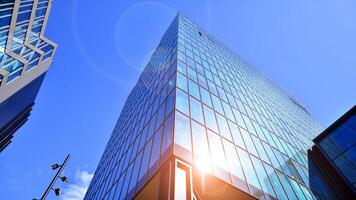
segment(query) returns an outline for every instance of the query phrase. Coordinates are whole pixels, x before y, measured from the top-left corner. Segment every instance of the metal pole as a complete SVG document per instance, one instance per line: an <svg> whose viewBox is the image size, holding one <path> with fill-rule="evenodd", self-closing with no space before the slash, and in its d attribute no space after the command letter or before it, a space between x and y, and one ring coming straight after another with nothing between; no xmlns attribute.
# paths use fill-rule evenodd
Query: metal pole
<svg viewBox="0 0 356 200"><path fill-rule="evenodd" d="M41 200L45 200L45 199L49 193L57 179L60 175L67 163L70 158L70 154L69 153L62 164L54 177L46 190L41 198Z"/></svg>

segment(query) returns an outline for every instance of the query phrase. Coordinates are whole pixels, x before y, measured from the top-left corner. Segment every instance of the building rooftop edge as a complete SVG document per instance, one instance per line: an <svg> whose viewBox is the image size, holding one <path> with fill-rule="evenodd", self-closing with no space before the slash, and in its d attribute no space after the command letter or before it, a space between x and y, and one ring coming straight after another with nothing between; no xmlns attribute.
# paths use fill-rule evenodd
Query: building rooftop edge
<svg viewBox="0 0 356 200"><path fill-rule="evenodd" d="M327 128L323 131L316 137L313 140L314 143L318 143L319 142L326 137L333 131L343 123L351 117L356 114L356 105L355 105L351 108L344 114L340 117Z"/></svg>

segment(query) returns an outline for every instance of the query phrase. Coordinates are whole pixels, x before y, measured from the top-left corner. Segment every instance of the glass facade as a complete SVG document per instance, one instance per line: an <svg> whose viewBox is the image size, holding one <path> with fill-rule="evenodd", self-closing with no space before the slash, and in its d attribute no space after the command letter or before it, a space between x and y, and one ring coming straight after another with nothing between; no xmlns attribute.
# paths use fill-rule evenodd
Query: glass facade
<svg viewBox="0 0 356 200"><path fill-rule="evenodd" d="M36 83L30 84L33 82L41 82L46 72L52 61L56 46L53 42L44 37L45 25L46 24L52 2L52 0L1 0L0 3L0 125L0 151L8 145L13 134L20 125L24 123L28 116L39 88L40 84ZM23 95L29 89L25 89L27 85L36 85L37 88L32 90L34 94ZM17 107L14 102L18 103Z"/></svg>
<svg viewBox="0 0 356 200"><path fill-rule="evenodd" d="M350 182L352 186L356 189L356 115L354 115L341 125L335 130L330 133L330 135L323 139L319 144L322 149L333 163L340 171L345 178Z"/></svg>
<svg viewBox="0 0 356 200"><path fill-rule="evenodd" d="M315 143L311 151L308 152L309 158L310 173L315 174L310 177L310 183L312 188L321 195L329 197L331 199L348 199L356 197L356 153L355 149L356 145L356 106L355 106L313 140Z"/></svg>
<svg viewBox="0 0 356 200"><path fill-rule="evenodd" d="M42 27L46 20L46 12L51 2L48 0L7 0L1 1L0 10L0 66L1 70L0 85L8 84L36 66L41 62L43 62L48 59L52 58L52 54L56 46L49 41L43 39L43 32Z"/></svg>
<svg viewBox="0 0 356 200"><path fill-rule="evenodd" d="M85 199L131 199L163 164L172 156L176 157L214 177L259 199L319 199L310 189L307 151L313 144L312 139L320 133L321 129L308 112L289 95L236 54L185 16L178 14L171 24L129 96L121 113L86 195Z"/></svg>

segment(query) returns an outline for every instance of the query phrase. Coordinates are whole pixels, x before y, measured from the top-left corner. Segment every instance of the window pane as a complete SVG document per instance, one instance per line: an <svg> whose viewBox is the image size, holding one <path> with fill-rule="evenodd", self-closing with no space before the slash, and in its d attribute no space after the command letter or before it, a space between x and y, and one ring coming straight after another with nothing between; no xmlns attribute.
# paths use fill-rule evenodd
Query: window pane
<svg viewBox="0 0 356 200"><path fill-rule="evenodd" d="M195 99L194 98L190 98L190 103L191 117L197 121L203 124L204 124L203 114L202 107L201 103Z"/></svg>
<svg viewBox="0 0 356 200"><path fill-rule="evenodd" d="M224 148L226 152L228 164L229 164L231 174L235 176L243 181L246 181L244 176L240 162L234 145L226 140L223 140Z"/></svg>
<svg viewBox="0 0 356 200"><path fill-rule="evenodd" d="M200 89L202 100L203 103L211 107L213 107L211 101L210 95L208 91L203 88L200 87Z"/></svg>
<svg viewBox="0 0 356 200"><path fill-rule="evenodd" d="M257 137L251 136L252 139L255 145L256 149L257 150L259 155L262 160L270 164L270 162L266 153L263 147L261 142Z"/></svg>
<svg viewBox="0 0 356 200"><path fill-rule="evenodd" d="M242 167L245 173L246 178L248 183L257 188L261 190L261 188L258 181L253 167L251 163L250 157L249 157L247 152L246 152L241 149L237 148L238 153L241 160Z"/></svg>
<svg viewBox="0 0 356 200"><path fill-rule="evenodd" d="M218 132L217 122L216 121L214 111L208 107L204 105L203 106L205 121L206 126L216 132Z"/></svg>
<svg viewBox="0 0 356 200"><path fill-rule="evenodd" d="M218 112L222 114L224 114L222 106L219 97L218 99L215 95L211 95L212 100L214 107L214 109Z"/></svg>
<svg viewBox="0 0 356 200"><path fill-rule="evenodd" d="M200 98L199 89L197 84L190 80L188 81L189 83L189 94L196 98L196 99L200 100Z"/></svg>
<svg viewBox="0 0 356 200"><path fill-rule="evenodd" d="M276 198L276 195L266 173L261 162L261 161L256 158L252 156L251 155L252 161L252 162L256 170L257 175L260 181L262 187L265 193Z"/></svg>
<svg viewBox="0 0 356 200"><path fill-rule="evenodd" d="M234 138L234 143L240 147L246 150L246 148L241 135L240 132L240 131L237 125L229 121L228 120L229 126L232 134L233 140Z"/></svg>
<svg viewBox="0 0 356 200"><path fill-rule="evenodd" d="M268 165L264 163L263 164L268 175L278 197L278 199L285 200L287 200L288 199L283 189L283 188L280 183L273 169L273 168Z"/></svg>
<svg viewBox="0 0 356 200"><path fill-rule="evenodd" d="M150 162L149 167L149 169L153 167L155 165L153 164L158 164L160 152L161 145L162 131L162 126L155 134L154 136L152 150Z"/></svg>
<svg viewBox="0 0 356 200"><path fill-rule="evenodd" d="M210 169L210 164L209 151L206 133L204 126L203 126L198 123L194 121L190 121L192 122L192 131L193 145L194 161L196 165L200 168L205 170Z"/></svg>
<svg viewBox="0 0 356 200"><path fill-rule="evenodd" d="M174 138L175 143L188 150L191 151L191 146L190 127L189 118L179 112L176 112L176 117L175 121L176 121L175 125Z"/></svg>
<svg viewBox="0 0 356 200"><path fill-rule="evenodd" d="M277 171L277 174L287 194L289 199L292 200L296 200L298 199L295 194L285 175L284 176L281 172Z"/></svg>
<svg viewBox="0 0 356 200"><path fill-rule="evenodd" d="M304 199L306 200L306 198L303 194L303 193L298 184L295 180L288 178L288 179L290 182L292 186L298 197L298 199Z"/></svg>
<svg viewBox="0 0 356 200"><path fill-rule="evenodd" d="M245 124L242 118L241 113L237 110L233 108L234 115L236 120L237 124L245 129L247 129Z"/></svg>
<svg viewBox="0 0 356 200"><path fill-rule="evenodd" d="M145 181L146 173L147 175L148 166L150 155L152 143L152 140L150 140L146 145L144 151L143 157L142 159L140 173L138 179L140 181Z"/></svg>
<svg viewBox="0 0 356 200"><path fill-rule="evenodd" d="M226 121L225 117L224 117L221 115L217 113L217 119L220 132L220 133L222 136L230 141L232 141L232 139L229 129L228 125Z"/></svg>
<svg viewBox="0 0 356 200"><path fill-rule="evenodd" d="M178 87L183 90L187 92L188 92L187 83L187 78L183 75L179 73L177 73L177 87Z"/></svg>
<svg viewBox="0 0 356 200"><path fill-rule="evenodd" d="M228 104L223 101L222 100L222 104L227 118L228 118L233 121L235 121L231 108Z"/></svg>
<svg viewBox="0 0 356 200"><path fill-rule="evenodd" d="M222 144L220 137L216 134L208 130L208 134L209 144L211 152L212 163L213 165L225 170L226 171L228 171L227 166L227 165Z"/></svg>
<svg viewBox="0 0 356 200"><path fill-rule="evenodd" d="M162 143L161 151L161 155L167 151L169 147L172 143L173 137L172 139L173 127L173 112L166 120L164 124L164 129Z"/></svg>
<svg viewBox="0 0 356 200"><path fill-rule="evenodd" d="M189 115L189 111L188 96L186 93L179 89L177 89L176 100L176 109L177 109L187 115Z"/></svg>
<svg viewBox="0 0 356 200"><path fill-rule="evenodd" d="M257 151L255 148L255 147L252 141L249 133L243 129L239 129L241 130L241 134L245 142L248 152L253 154L257 156L258 156Z"/></svg>

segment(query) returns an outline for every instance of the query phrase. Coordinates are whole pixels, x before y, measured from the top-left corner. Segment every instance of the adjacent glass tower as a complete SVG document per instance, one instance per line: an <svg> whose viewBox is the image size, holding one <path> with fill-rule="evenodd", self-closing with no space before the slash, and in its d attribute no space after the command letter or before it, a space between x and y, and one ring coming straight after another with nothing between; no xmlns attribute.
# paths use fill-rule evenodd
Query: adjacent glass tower
<svg viewBox="0 0 356 200"><path fill-rule="evenodd" d="M193 22L179 13L166 32L152 57L129 96L121 113L86 195L85 199L292 199L319 199L323 195L310 190L307 150L313 145L312 139L321 132L321 128L304 108L294 99L228 48Z"/></svg>
<svg viewBox="0 0 356 200"><path fill-rule="evenodd" d="M356 106L351 109L313 140L316 144L308 151L309 159L309 165L310 171L314 173L314 176L310 177L310 182L311 188L323 194L327 194L332 199L354 199L356 196Z"/></svg>
<svg viewBox="0 0 356 200"><path fill-rule="evenodd" d="M56 49L56 44L44 37L45 28L50 11L52 0L1 0L0 3L0 152L11 142L14 132L24 124L29 116L36 97L46 72L52 61L53 56Z"/></svg>

